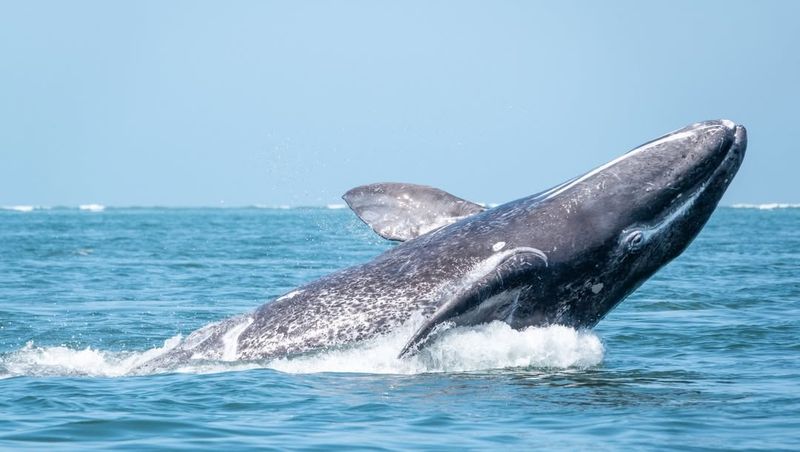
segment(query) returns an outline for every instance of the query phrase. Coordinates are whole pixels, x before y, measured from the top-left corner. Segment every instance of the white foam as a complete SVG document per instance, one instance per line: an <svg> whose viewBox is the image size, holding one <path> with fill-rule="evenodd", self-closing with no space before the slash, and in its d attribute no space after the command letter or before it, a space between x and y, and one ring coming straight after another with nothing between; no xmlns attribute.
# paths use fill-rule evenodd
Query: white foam
<svg viewBox="0 0 800 452"><path fill-rule="evenodd" d="M783 209L800 208L800 203L772 203L754 204L740 203L738 204L734 204L730 207L736 208L751 209L766 210Z"/></svg>
<svg viewBox="0 0 800 452"><path fill-rule="evenodd" d="M100 204L84 204L79 206L79 210L83 211L96 212L100 212L105 210L105 206L104 206Z"/></svg>
<svg viewBox="0 0 800 452"><path fill-rule="evenodd" d="M267 366L273 369L292 373L342 372L409 374L439 372L456 372L525 367L544 369L586 368L598 365L602 360L604 353L603 345L597 336L590 332L581 332L562 326L555 326L544 328L529 328L518 332L500 321L473 327L457 328L444 332L441 337L416 355L406 359L398 359L397 355L414 329L410 328L368 341L350 349L327 351L312 355L274 360Z"/></svg>
<svg viewBox="0 0 800 452"><path fill-rule="evenodd" d="M30 342L26 344L23 348L0 359L0 369L5 368L0 378L15 376L70 376L74 375L112 377L117 377L126 375L141 364L169 351L180 343L181 335L166 340L163 346L155 348L142 352L110 352L94 349L90 347L80 350L72 349L64 346L46 347L39 347Z"/></svg>
<svg viewBox="0 0 800 452"><path fill-rule="evenodd" d="M31 212L37 209L37 207L36 206L28 205L14 205L10 206L2 206L1 210L7 210L19 212Z"/></svg>
<svg viewBox="0 0 800 452"><path fill-rule="evenodd" d="M328 204L326 207L329 209L337 210L339 209L343 209L347 207L346 204Z"/></svg>
<svg viewBox="0 0 800 452"><path fill-rule="evenodd" d="M269 362L190 361L173 371L188 373L207 373L258 368L268 368L289 373L345 372L351 373L398 374L475 371L520 367L542 369L586 368L598 365L604 357L604 348L599 338L592 332L575 330L561 326L542 328L530 328L518 331L501 322L471 327L454 328L443 332L438 339L416 355L409 358L398 359L397 355L423 319L418 318L392 333L343 349L323 351L298 357L277 359ZM165 353L175 347L181 340L180 335L166 340L164 346L141 352L110 352L89 348L78 350L62 346L50 347L38 347L30 343L18 351L0 358L0 379L15 376L36 376L75 375L113 377L129 375L140 365Z"/></svg>
<svg viewBox="0 0 800 452"><path fill-rule="evenodd" d="M255 204L250 207L257 209L283 210L288 210L292 209L292 206L288 205L273 205L259 204Z"/></svg>

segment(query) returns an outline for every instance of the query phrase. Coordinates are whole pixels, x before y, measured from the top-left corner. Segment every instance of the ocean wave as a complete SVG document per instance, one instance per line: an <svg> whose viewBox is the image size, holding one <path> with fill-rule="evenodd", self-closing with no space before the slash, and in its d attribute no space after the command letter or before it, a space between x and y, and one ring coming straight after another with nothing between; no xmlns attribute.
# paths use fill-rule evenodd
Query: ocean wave
<svg viewBox="0 0 800 452"><path fill-rule="evenodd" d="M4 210L20 212L31 212L35 210L44 210L48 209L47 207L30 205L11 205L9 206L0 206L0 210Z"/></svg>
<svg viewBox="0 0 800 452"><path fill-rule="evenodd" d="M783 209L789 209L800 208L800 203L769 203L755 204L742 203L738 204L733 204L731 208L750 209L766 210Z"/></svg>
<svg viewBox="0 0 800 452"><path fill-rule="evenodd" d="M79 210L83 211L96 212L100 212L104 211L106 207L104 205L98 204L81 204L83 205L79 205Z"/></svg>
<svg viewBox="0 0 800 452"><path fill-rule="evenodd" d="M392 333L344 349L326 350L296 357L276 359L264 362L193 360L176 367L157 369L154 373L170 371L185 373L208 373L259 368L267 368L287 373L301 374L327 372L389 374L414 374L438 372L457 372L512 368L558 369L593 367L600 363L604 355L604 348L600 340L594 333L561 326L515 330L501 321L477 326L454 328L443 333L437 340L413 357L398 359L397 355L413 332L415 324L409 324ZM40 347L30 343L21 349L0 357L0 379L15 376L90 376L117 377L133 375L141 365L170 351L182 341L179 335L166 340L163 346L140 352L114 352L87 348L79 350L61 346L51 347Z"/></svg>
<svg viewBox="0 0 800 452"><path fill-rule="evenodd" d="M248 207L251 208L256 209L279 210L288 210L292 209L292 206L288 205L274 205L258 204L254 204Z"/></svg>
<svg viewBox="0 0 800 452"><path fill-rule="evenodd" d="M335 210L342 209L346 208L348 206L345 204L327 204L326 208L329 209Z"/></svg>

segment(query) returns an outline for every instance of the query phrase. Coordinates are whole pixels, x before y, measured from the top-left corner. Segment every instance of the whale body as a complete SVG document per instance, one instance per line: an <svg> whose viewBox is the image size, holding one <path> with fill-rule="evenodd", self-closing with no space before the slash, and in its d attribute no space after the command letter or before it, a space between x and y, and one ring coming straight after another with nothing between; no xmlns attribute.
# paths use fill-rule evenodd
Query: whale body
<svg viewBox="0 0 800 452"><path fill-rule="evenodd" d="M228 360L264 360L353 344L394 331L415 316L424 320L397 355L403 357L416 353L448 328L501 321L517 329L533 326L564 325L576 328L591 328L654 273L685 250L706 223L742 163L747 143L745 127L723 119L692 124L641 146L600 167L543 192L488 209L435 188L414 184L384 183L361 186L347 192L343 197L354 212L380 236L400 243L367 263L338 271L287 293L253 311L206 326L190 334L171 351L145 364L140 370L161 369L195 359Z"/></svg>

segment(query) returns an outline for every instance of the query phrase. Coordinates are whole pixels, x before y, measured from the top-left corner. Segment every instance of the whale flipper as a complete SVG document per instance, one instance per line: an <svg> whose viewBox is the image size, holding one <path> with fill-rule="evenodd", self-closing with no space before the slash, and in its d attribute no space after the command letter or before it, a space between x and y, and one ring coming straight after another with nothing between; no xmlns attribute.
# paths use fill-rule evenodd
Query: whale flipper
<svg viewBox="0 0 800 452"><path fill-rule="evenodd" d="M537 267L544 268L548 266L546 253L534 248L517 248L503 253L499 253L480 263L472 273L454 289L442 295L448 298L416 332L399 354L400 358L413 355L436 336L436 329L449 322L457 326L473 325L498 320L509 320L514 317L521 282L526 281Z"/></svg>
<svg viewBox="0 0 800 452"><path fill-rule="evenodd" d="M406 241L485 210L482 206L457 197L439 189L423 185L399 183L377 183L353 188L343 195L343 199L362 221L368 225L380 236L389 240Z"/></svg>

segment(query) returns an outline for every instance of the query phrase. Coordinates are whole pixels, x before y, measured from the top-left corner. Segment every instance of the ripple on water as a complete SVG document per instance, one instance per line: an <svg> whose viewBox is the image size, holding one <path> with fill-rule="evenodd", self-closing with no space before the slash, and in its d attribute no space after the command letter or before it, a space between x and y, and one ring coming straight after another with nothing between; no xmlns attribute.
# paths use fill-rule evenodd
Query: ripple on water
<svg viewBox="0 0 800 452"><path fill-rule="evenodd" d="M100 213L61 210L0 213L0 449L106 449L112 443L135 450L154 448L212 449L227 448L429 448L443 446L473 449L521 448L572 449L795 449L800 425L800 341L800 209L719 209L691 247L606 317L592 333L550 328L517 332L498 324L447 331L441 340L412 360L395 359L407 336L385 337L354 347L269 362L246 363L202 361L166 374L128 376L136 362L162 352L181 336L210 322L244 312L323 274L369 259L392 246L372 238L368 229L346 211L322 209L139 209L107 209Z"/></svg>

